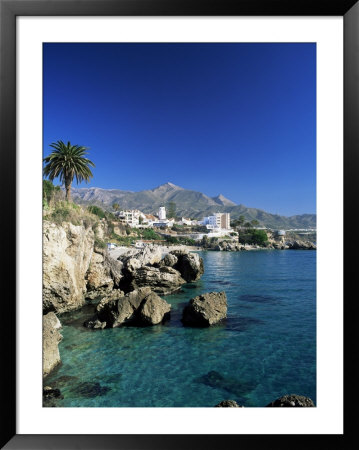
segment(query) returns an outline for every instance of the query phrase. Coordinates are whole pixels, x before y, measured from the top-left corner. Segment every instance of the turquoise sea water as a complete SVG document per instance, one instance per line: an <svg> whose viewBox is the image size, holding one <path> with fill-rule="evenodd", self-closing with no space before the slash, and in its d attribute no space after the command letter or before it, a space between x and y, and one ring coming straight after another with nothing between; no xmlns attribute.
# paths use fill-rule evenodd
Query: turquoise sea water
<svg viewBox="0 0 359 450"><path fill-rule="evenodd" d="M172 306L171 320L163 325L145 328L128 327L100 330L88 330L82 326L84 320L93 314L94 305L89 305L79 311L61 316L63 340L59 345L62 363L46 380L45 384L59 387L65 398L57 402L57 406L74 407L212 407L224 399L233 399L245 407L261 407L280 396L293 393L308 396L316 403L316 252L263 250L243 252L200 252L204 260L205 273L200 281L185 285L181 292L164 297ZM184 328L180 320L182 311L189 299L201 293L222 290L226 291L228 302L228 318L223 324L204 329Z"/></svg>

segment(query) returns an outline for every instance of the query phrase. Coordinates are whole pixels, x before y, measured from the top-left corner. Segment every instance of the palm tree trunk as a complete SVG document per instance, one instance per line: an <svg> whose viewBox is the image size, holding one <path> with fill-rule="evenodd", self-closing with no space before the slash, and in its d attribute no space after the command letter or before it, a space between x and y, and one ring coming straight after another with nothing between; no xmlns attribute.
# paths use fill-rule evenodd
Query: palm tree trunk
<svg viewBox="0 0 359 450"><path fill-rule="evenodd" d="M65 185L66 197L65 197L67 202L70 202L71 200L71 181L69 180L65 180Z"/></svg>

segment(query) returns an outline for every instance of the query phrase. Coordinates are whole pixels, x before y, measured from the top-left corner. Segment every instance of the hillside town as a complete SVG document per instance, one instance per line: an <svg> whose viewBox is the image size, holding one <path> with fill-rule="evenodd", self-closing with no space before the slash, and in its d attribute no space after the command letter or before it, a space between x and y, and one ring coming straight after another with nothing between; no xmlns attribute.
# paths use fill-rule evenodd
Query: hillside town
<svg viewBox="0 0 359 450"><path fill-rule="evenodd" d="M172 218L167 218L166 207L160 206L157 217L151 214L146 214L137 209L133 210L122 210L115 213L120 222L133 228L171 228L175 225L200 226L205 226L210 232L213 237L219 237L227 234L231 230L230 221L230 213L216 213L210 216L204 218L200 221L183 217L179 220Z"/></svg>

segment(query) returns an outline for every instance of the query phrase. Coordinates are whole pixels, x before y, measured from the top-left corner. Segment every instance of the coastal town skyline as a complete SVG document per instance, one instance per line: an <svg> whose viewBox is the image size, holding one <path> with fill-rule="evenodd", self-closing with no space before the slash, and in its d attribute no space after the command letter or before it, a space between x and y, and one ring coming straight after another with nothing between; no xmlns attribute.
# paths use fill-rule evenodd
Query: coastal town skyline
<svg viewBox="0 0 359 450"><path fill-rule="evenodd" d="M137 191L152 189L167 182L214 197L221 194L233 202L287 216L316 212L316 44L44 44L44 157L51 152L50 143L60 140L89 147L89 157L96 165L91 183L72 186Z"/></svg>

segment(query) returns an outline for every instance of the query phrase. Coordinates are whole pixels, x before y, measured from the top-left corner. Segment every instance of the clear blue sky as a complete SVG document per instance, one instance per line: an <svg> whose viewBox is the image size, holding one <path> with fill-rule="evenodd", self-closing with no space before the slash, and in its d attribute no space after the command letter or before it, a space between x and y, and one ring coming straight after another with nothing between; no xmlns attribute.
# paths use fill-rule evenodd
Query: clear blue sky
<svg viewBox="0 0 359 450"><path fill-rule="evenodd" d="M91 183L80 185L138 191L153 188L168 181L180 186L214 196L220 193L237 203L284 215L316 213L316 44L91 44L44 44L44 156L51 151L49 144L59 140L90 147L89 157L96 165Z"/></svg>

